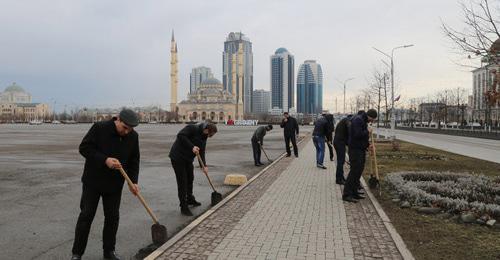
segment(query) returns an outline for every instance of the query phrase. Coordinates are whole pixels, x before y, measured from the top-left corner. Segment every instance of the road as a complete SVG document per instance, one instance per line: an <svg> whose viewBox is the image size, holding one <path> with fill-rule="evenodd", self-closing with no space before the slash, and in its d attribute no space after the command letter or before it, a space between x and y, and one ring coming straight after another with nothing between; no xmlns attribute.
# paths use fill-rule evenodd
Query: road
<svg viewBox="0 0 500 260"><path fill-rule="evenodd" d="M0 235L0 250L2 259L69 259L74 236L74 230L79 211L79 202L81 194L81 178L84 160L78 153L78 146L91 124L84 125L0 125ZM139 185L143 195L171 236L192 221L194 217L183 217L180 213L178 203L175 176L167 155L177 133L184 125L141 125L136 129L140 137L141 159ZM231 173L242 173L250 178L263 168L253 165L250 139L255 127L234 127L219 126L219 132L207 143L207 161L211 177L221 193L227 193L235 188L222 185L225 175ZM117 252L126 259L132 259L139 249L151 244L151 220L140 203L124 188L122 197L120 223L117 238ZM102 259L102 234L103 220L102 205L99 205L92 227L84 259ZM194 209L193 213L198 216L209 208L211 191L207 181L198 169L195 169L194 193L203 206ZM284 144L281 129L277 126L265 136L264 146L271 157L275 158L284 152Z"/></svg>
<svg viewBox="0 0 500 260"><path fill-rule="evenodd" d="M397 139L422 145L450 152L497 163L500 163L500 141L487 139L467 137L449 135L435 134L411 131L396 130L396 137ZM385 134L386 130L381 128L379 134Z"/></svg>

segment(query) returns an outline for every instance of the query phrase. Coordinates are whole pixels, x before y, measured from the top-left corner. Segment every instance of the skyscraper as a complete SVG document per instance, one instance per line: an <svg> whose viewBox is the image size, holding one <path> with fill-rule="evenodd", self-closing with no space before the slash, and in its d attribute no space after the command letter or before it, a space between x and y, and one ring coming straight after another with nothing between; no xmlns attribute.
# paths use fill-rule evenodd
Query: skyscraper
<svg viewBox="0 0 500 260"><path fill-rule="evenodd" d="M279 108L284 111L288 112L290 108L294 107L295 103L294 90L294 56L289 53L287 49L283 48L280 48L276 50L275 54L271 56L271 80L272 102L272 108Z"/></svg>
<svg viewBox="0 0 500 260"><path fill-rule="evenodd" d="M253 93L253 113L260 114L264 114L268 113L271 108L271 93L270 91L262 90L254 90Z"/></svg>
<svg viewBox="0 0 500 260"><path fill-rule="evenodd" d="M202 66L201 67L197 67L192 69L192 71L190 75L190 94L192 94L196 92L196 91L204 80L209 78L213 78L213 75L210 68Z"/></svg>
<svg viewBox="0 0 500 260"><path fill-rule="evenodd" d="M253 74L253 61L252 44L249 39L240 32L231 32L224 43L223 62L223 88L234 95L235 100L243 102L244 108L244 113L252 113Z"/></svg>
<svg viewBox="0 0 500 260"><path fill-rule="evenodd" d="M323 83L322 70L320 65L314 60L306 60L303 65L301 63L299 70L297 78L297 112L307 114L318 114L322 112L323 87Z"/></svg>
<svg viewBox="0 0 500 260"><path fill-rule="evenodd" d="M174 37L174 33L172 30L171 47L171 68L170 77L171 93L170 100L171 98L170 107L170 112L176 112L177 108L177 96L178 82L177 53L177 45Z"/></svg>

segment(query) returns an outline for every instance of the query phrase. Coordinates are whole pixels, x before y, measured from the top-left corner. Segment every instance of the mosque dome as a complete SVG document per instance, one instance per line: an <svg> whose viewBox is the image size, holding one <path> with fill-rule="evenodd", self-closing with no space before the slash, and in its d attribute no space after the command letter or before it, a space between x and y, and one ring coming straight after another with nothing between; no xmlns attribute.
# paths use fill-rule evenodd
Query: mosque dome
<svg viewBox="0 0 500 260"><path fill-rule="evenodd" d="M26 91L20 86L15 83L13 83L13 84L7 87L4 91L5 92L17 92L26 93Z"/></svg>
<svg viewBox="0 0 500 260"><path fill-rule="evenodd" d="M201 85L221 85L221 83L218 79L212 78L208 78L204 80L201 83Z"/></svg>
<svg viewBox="0 0 500 260"><path fill-rule="evenodd" d="M289 52L288 51L286 48L282 47L280 48L278 48L275 52L276 56L278 54Z"/></svg>

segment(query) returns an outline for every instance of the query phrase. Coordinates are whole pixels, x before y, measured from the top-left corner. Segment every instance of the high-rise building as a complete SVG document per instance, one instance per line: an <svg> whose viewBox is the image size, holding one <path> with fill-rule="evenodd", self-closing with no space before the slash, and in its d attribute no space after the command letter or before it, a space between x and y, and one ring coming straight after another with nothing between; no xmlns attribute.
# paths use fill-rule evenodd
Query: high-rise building
<svg viewBox="0 0 500 260"><path fill-rule="evenodd" d="M253 74L253 61L252 44L249 39L240 32L231 32L224 43L223 62L223 88L232 94L237 102L243 102L244 108L244 113L252 113Z"/></svg>
<svg viewBox="0 0 500 260"><path fill-rule="evenodd" d="M192 71L190 75L190 94L192 94L196 92L196 91L204 80L209 78L213 78L213 75L210 68L202 66L201 67L197 67L192 69Z"/></svg>
<svg viewBox="0 0 500 260"><path fill-rule="evenodd" d="M288 113L290 108L294 107L295 103L294 88L294 56L289 53L287 49L283 48L280 48L276 50L275 54L271 56L271 81L272 103L272 108L279 108Z"/></svg>
<svg viewBox="0 0 500 260"><path fill-rule="evenodd" d="M268 113L271 108L271 93L270 91L262 90L254 90L253 93L253 113L258 114L264 114Z"/></svg>
<svg viewBox="0 0 500 260"><path fill-rule="evenodd" d="M297 78L297 112L307 114L318 114L322 112L323 86L323 79L321 66L314 60L306 60L303 65L301 63L299 70Z"/></svg>
<svg viewBox="0 0 500 260"><path fill-rule="evenodd" d="M178 81L177 52L178 52L177 47L177 45L174 37L174 33L172 30L171 47L171 63L170 61L171 66L170 79L171 90L171 94L170 99L171 99L170 106L170 111L172 112L176 112L177 108L177 99Z"/></svg>

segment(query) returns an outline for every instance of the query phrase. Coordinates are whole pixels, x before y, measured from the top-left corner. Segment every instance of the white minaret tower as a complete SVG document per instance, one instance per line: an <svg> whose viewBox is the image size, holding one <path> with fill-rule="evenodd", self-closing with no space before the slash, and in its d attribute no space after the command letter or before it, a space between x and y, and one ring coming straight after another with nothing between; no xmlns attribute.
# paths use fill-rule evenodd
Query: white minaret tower
<svg viewBox="0 0 500 260"><path fill-rule="evenodd" d="M170 74L171 80L171 94L170 99L171 97L170 106L170 112L176 112L177 110L177 101L178 79L178 71L177 62L178 64L177 55L177 45L174 37L174 33L172 30L171 47L171 70Z"/></svg>

